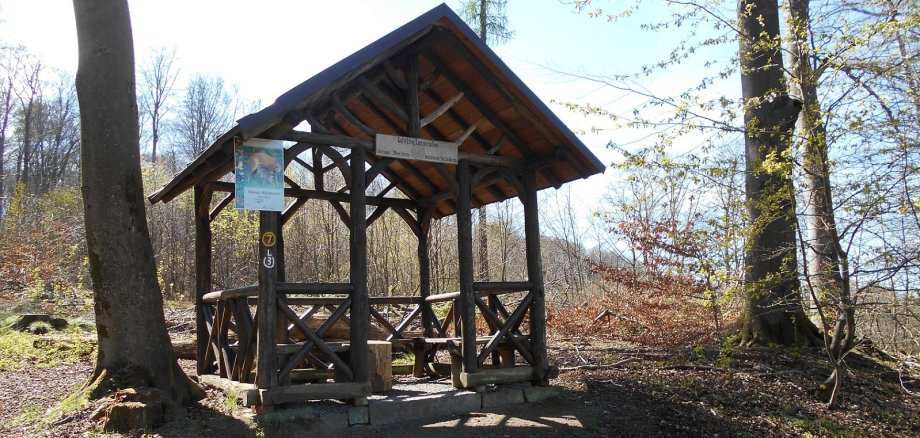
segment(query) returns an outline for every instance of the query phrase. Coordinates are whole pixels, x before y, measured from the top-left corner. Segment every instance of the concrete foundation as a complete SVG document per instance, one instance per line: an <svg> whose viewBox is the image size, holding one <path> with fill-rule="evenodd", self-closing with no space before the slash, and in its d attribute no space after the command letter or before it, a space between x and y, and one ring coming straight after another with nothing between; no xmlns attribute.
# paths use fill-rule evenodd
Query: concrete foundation
<svg viewBox="0 0 920 438"><path fill-rule="evenodd" d="M555 387L540 387L521 383L488 387L479 392L455 389L449 381L424 378L398 377L391 390L369 396L365 406L356 406L330 400L274 406L274 412L263 416L295 420L306 420L328 430L339 430L358 425L380 426L415 420L448 418L478 411L525 403L535 403L561 394L561 390Z"/></svg>

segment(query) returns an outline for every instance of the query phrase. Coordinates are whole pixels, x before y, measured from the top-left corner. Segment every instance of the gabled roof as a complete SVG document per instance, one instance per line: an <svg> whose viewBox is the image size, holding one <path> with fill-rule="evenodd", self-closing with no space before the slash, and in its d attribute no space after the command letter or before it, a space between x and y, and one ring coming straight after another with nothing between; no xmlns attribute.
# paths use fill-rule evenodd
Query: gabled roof
<svg viewBox="0 0 920 438"><path fill-rule="evenodd" d="M149 197L151 202L168 201L197 184L217 180L233 170L233 144L256 137L311 142L293 128L305 120L311 124L313 132L324 132L334 138L351 137L354 141L351 147L369 147L368 162L373 163L381 159L372 153L373 132L410 137L414 128L419 137L444 141L460 141L460 158L484 165L491 163L512 170L501 174L512 174L524 168L537 168L537 186L542 189L603 172L605 167L588 149L466 24L443 3L283 94L270 106L242 118L171 181ZM435 205L437 218L454 213L454 197L452 193L454 166L415 161L398 160L389 162L381 173L410 199ZM473 207L517 196L519 185L493 174L476 181L473 193ZM408 115L415 111L405 97L414 86L406 79L417 73L419 125L413 126Z"/></svg>

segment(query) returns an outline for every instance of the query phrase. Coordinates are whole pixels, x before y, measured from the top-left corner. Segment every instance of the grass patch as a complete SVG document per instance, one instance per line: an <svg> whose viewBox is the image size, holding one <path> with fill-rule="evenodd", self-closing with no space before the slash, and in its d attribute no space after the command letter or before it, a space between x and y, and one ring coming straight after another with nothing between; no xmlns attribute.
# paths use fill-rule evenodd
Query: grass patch
<svg viewBox="0 0 920 438"><path fill-rule="evenodd" d="M241 409L240 398L240 392L236 387L232 387L225 391L224 408L228 414L235 417L239 414Z"/></svg>
<svg viewBox="0 0 920 438"><path fill-rule="evenodd" d="M4 351L0 358L0 371L18 371L27 367L44 368L50 368L62 365L74 364L91 357L95 350L94 343L86 339L81 332L69 331L52 337L47 340L39 336L0 327L0 351Z"/></svg>
<svg viewBox="0 0 920 438"><path fill-rule="evenodd" d="M392 363L394 365L411 365L415 363L415 357L413 353L409 352L405 352L396 356Z"/></svg>
<svg viewBox="0 0 920 438"><path fill-rule="evenodd" d="M802 437L824 437L828 436L841 437L862 437L862 435L836 423L833 419L825 417L811 418L811 419L792 416L766 416L779 426L779 430L786 435L798 435Z"/></svg>
<svg viewBox="0 0 920 438"><path fill-rule="evenodd" d="M17 429L25 425L34 424L43 424L47 421L45 415L46 407L37 403L35 404L29 404L24 406L20 414L10 420L6 426L10 427L12 429Z"/></svg>

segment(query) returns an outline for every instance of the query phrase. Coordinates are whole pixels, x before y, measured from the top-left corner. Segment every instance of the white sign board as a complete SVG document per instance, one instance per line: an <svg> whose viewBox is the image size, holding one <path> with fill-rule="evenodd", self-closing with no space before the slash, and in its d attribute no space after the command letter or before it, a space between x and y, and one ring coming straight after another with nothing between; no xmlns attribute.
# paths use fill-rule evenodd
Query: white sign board
<svg viewBox="0 0 920 438"><path fill-rule="evenodd" d="M458 144L451 142L446 142L416 138L376 134L376 155L383 157L444 163L451 164L458 164Z"/></svg>
<svg viewBox="0 0 920 438"><path fill-rule="evenodd" d="M284 196L284 172L283 143L279 141L256 139L250 139L246 143L235 148L235 171L236 209L243 209L273 211L282 211L285 205Z"/></svg>

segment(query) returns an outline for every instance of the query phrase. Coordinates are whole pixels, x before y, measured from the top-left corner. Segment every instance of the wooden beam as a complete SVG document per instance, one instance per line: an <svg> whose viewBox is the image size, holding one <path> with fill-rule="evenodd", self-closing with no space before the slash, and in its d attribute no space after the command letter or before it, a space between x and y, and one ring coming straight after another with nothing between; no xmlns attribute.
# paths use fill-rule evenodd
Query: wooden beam
<svg viewBox="0 0 920 438"><path fill-rule="evenodd" d="M326 320L315 332L316 336L321 337L325 336L326 332L351 308L352 298L349 296L336 308L332 312ZM288 376L291 370L295 368L298 363L305 357L313 346L312 341L308 341L298 347L300 348L290 356L286 365L281 369L279 375Z"/></svg>
<svg viewBox="0 0 920 438"><path fill-rule="evenodd" d="M334 192L320 190L300 189L290 187L283 189L286 197L314 199L341 202L350 202L350 197L348 193ZM375 206L398 207L413 209L418 205L413 201L408 199L368 196L366 202L369 205ZM235 189L233 183L225 182L213 182L215 191L231 192Z"/></svg>
<svg viewBox="0 0 920 438"><path fill-rule="evenodd" d="M517 111L522 116L530 122L536 130L540 132L551 144L558 147L559 142L555 135L549 132L541 121L511 93L509 89L499 82L497 78L480 59L473 55L454 34L442 28L435 30L441 34L448 43L454 47L458 53L472 65L480 75L490 86L501 94Z"/></svg>
<svg viewBox="0 0 920 438"><path fill-rule="evenodd" d="M462 145L470 136L478 143L480 148L488 155L492 155L496 152L487 148L489 142L475 131L481 122L488 119L482 115L474 124L467 127L464 132L459 138L454 140L458 145ZM453 122L462 127L468 125L467 121L451 108L446 114ZM432 91L428 91L427 96L436 103L441 104L447 102L437 94Z"/></svg>
<svg viewBox="0 0 920 438"><path fill-rule="evenodd" d="M350 234L350 278L353 289L351 295L352 301L350 331L351 348L349 354L350 364L353 374L353 381L361 383L369 382L369 368L367 343L369 326L369 307L367 283L367 242L365 164L365 150L361 148L355 148L352 153L351 159L350 204L351 209L350 214L351 219Z"/></svg>
<svg viewBox="0 0 920 438"><path fill-rule="evenodd" d="M342 359L304 322L300 319L296 313L285 304L283 303L278 307L281 311L308 340L313 343L316 348L332 361L341 373L351 378L352 372Z"/></svg>
<svg viewBox="0 0 920 438"><path fill-rule="evenodd" d="M259 294L257 336L257 365L256 384L261 390L278 386L277 357L275 350L276 339L277 303L276 289L277 277L276 249L273 240L270 246L264 244L270 240L262 237L267 233L278 233L279 212L260 211L260 229L258 266L259 272Z"/></svg>
<svg viewBox="0 0 920 438"><path fill-rule="evenodd" d="M463 98L464 94L462 91L456 95L445 102L433 111L421 119L421 126L423 127L431 123L449 110L458 102Z"/></svg>
<svg viewBox="0 0 920 438"><path fill-rule="evenodd" d="M409 116L406 111L388 97L373 83L365 77L362 76L359 80L363 90L364 90L364 95L373 101L388 112L397 117L403 122L404 126L408 126Z"/></svg>
<svg viewBox="0 0 920 438"><path fill-rule="evenodd" d="M456 309L458 313L464 342L462 351L464 372L473 373L477 371L476 343L474 282L473 275L474 271L473 266L471 204L470 167L468 162L462 161L457 165L457 181L459 185L459 193L457 203L457 237L459 266L458 271L458 276L460 287L460 294Z"/></svg>
<svg viewBox="0 0 920 438"><path fill-rule="evenodd" d="M462 145L476 130L483 120L485 120L485 117L482 117L468 127L466 129L462 135L454 141L458 144L458 147Z"/></svg>
<svg viewBox="0 0 920 438"><path fill-rule="evenodd" d="M426 78L420 83L419 88L420 91L427 91L434 83L440 76L440 74L436 69L430 76Z"/></svg>
<svg viewBox="0 0 920 438"><path fill-rule="evenodd" d="M420 226L417 220L411 215L407 209L397 207L392 210L404 220L404 221L410 228L416 236L419 236L422 231Z"/></svg>
<svg viewBox="0 0 920 438"><path fill-rule="evenodd" d="M367 219L367 226L369 227L378 219L385 213L388 208L386 207L376 207L375 209Z"/></svg>
<svg viewBox="0 0 920 438"><path fill-rule="evenodd" d="M525 190L524 213L525 237L525 251L526 255L528 279L533 285L531 292L533 299L531 306L529 322L531 339L531 352L534 359L533 365L540 373L548 368L546 341L545 295L541 256L538 203L535 172L531 170L524 173L522 182ZM549 382L540 382L545 384Z"/></svg>
<svg viewBox="0 0 920 438"><path fill-rule="evenodd" d="M374 162L370 169L368 169L366 173L365 180L370 183L391 164L395 160L392 158L382 158Z"/></svg>
<svg viewBox="0 0 920 438"><path fill-rule="evenodd" d="M297 198L292 204L285 208L281 216L281 222L282 226L286 224L300 209L308 200L308 198Z"/></svg>
<svg viewBox="0 0 920 438"><path fill-rule="evenodd" d="M458 194L460 189L457 181L455 175L450 173L444 165L440 163L432 163L432 167L438 172L446 183L447 183L450 190L453 194Z"/></svg>
<svg viewBox="0 0 920 438"><path fill-rule="evenodd" d="M212 290L212 233L210 225L211 221L207 209L210 205L212 193L210 189L199 185L194 188L195 220L195 268L196 272L195 295L195 306L197 349L196 358L198 375L203 375L210 371L205 361L206 352L208 347L208 331L206 325L204 310L205 305L203 297Z"/></svg>
<svg viewBox="0 0 920 438"><path fill-rule="evenodd" d="M406 126L406 131L410 137L419 137L421 128L424 124L420 120L419 87L419 77L418 66L419 58L417 54L413 54L407 58L405 68L406 83L407 87L405 88L406 96L406 103L408 111L408 118Z"/></svg>
<svg viewBox="0 0 920 438"><path fill-rule="evenodd" d="M285 386L260 391L262 405L269 405L307 401L312 400L335 399L341 400L365 397L371 394L371 387L368 381L362 382L347 382Z"/></svg>
<svg viewBox="0 0 920 438"><path fill-rule="evenodd" d="M275 138L279 140L322 144L347 148L362 148L368 151L373 152L375 148L374 140L343 135L298 131L292 130L285 134L280 135ZM524 161L511 158L493 155L477 154L467 153L462 151L458 153L458 160L464 160L476 165L489 165L510 168L523 168L528 164Z"/></svg>
<svg viewBox="0 0 920 438"><path fill-rule="evenodd" d="M334 106L338 111L345 118L347 122L351 124L363 132L370 137L374 137L377 132L365 124L352 113L335 93L332 97Z"/></svg>
<svg viewBox="0 0 920 438"><path fill-rule="evenodd" d="M349 180L349 175L350 171L348 165L348 160L344 157L339 152L328 145L320 145L316 147L325 155L336 164L340 171L345 181Z"/></svg>
<svg viewBox="0 0 920 438"><path fill-rule="evenodd" d="M219 213L224 210L227 205L235 199L235 193L231 192L224 197L209 213L209 220L213 222Z"/></svg>
<svg viewBox="0 0 920 438"><path fill-rule="evenodd" d="M400 72L396 71L392 63L388 58L384 63L384 68L390 80L398 87L404 90L407 89L408 85L406 81L405 76L400 76Z"/></svg>
<svg viewBox="0 0 920 438"><path fill-rule="evenodd" d="M503 340L503 338L507 338L528 362L533 364L534 359L532 353L530 353L520 339L513 336L512 329L519 325L531 304L533 299L531 293L526 296L524 300L520 303L504 324L501 324L497 317L487 305L482 300L477 297L477 304L480 308L481 312L487 320L491 320L490 324L494 325L498 324L498 331L494 335L491 340L489 340L478 358L479 366L483 364L488 356Z"/></svg>
<svg viewBox="0 0 920 438"><path fill-rule="evenodd" d="M309 172L313 174L314 170L312 166L297 156L292 156L294 157L291 157L292 162L295 162L301 166Z"/></svg>
<svg viewBox="0 0 920 438"><path fill-rule="evenodd" d="M475 93L458 77L434 54L430 52L425 52L426 59L434 65L451 83L456 88L460 91L464 92L468 100L484 115L489 119L492 124L502 132L502 134L508 137L514 147L526 158L533 156L533 154L509 127L499 117L487 104L477 97Z"/></svg>
<svg viewBox="0 0 920 438"><path fill-rule="evenodd" d="M459 377L461 383L464 388L472 388L494 384L504 384L509 383L522 382L536 379L538 375L534 367L524 366L519 366L515 367L483 370L473 373L465 372L461 372Z"/></svg>

